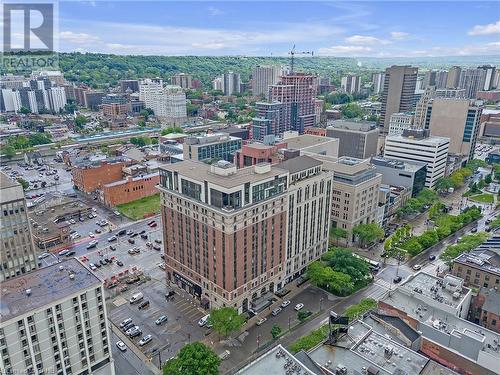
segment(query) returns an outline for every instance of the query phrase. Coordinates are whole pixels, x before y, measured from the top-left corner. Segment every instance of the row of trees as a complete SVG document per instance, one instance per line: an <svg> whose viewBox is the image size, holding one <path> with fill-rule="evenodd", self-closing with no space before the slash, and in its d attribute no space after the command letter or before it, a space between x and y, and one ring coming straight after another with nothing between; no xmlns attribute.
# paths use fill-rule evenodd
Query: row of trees
<svg viewBox="0 0 500 375"><path fill-rule="evenodd" d="M367 284L371 279L369 265L363 260L354 256L350 250L343 248L333 248L322 256L321 260L316 261L310 264L307 271L307 274L313 284L326 290L336 295L343 296L349 295L355 290Z"/></svg>
<svg viewBox="0 0 500 375"><path fill-rule="evenodd" d="M136 146L137 147L143 147L147 145L154 144L158 144L158 140L157 138L141 137L133 137L129 139L130 143Z"/></svg>
<svg viewBox="0 0 500 375"><path fill-rule="evenodd" d="M414 214L423 212L427 209L439 199L437 193L433 190L425 188L418 193L416 197L410 198L397 212L398 217L406 217Z"/></svg>
<svg viewBox="0 0 500 375"><path fill-rule="evenodd" d="M471 168L465 167L454 172L448 176L439 178L436 182L435 186L436 190L444 192L451 188L456 189L463 186L467 178L472 175L473 171Z"/></svg>
<svg viewBox="0 0 500 375"><path fill-rule="evenodd" d="M385 232L378 224L374 223L370 223L368 224L359 224L353 228L352 232L359 246L363 247L377 240L384 238ZM347 240L349 237L349 232L344 229L336 227L332 227L330 230L330 236L334 241L336 245L339 245L340 240Z"/></svg>
<svg viewBox="0 0 500 375"><path fill-rule="evenodd" d="M449 264L457 257L461 254L465 252L469 252L481 244L487 239L488 235L484 232L481 232L461 237L457 244L448 246L445 250L440 256L440 258Z"/></svg>

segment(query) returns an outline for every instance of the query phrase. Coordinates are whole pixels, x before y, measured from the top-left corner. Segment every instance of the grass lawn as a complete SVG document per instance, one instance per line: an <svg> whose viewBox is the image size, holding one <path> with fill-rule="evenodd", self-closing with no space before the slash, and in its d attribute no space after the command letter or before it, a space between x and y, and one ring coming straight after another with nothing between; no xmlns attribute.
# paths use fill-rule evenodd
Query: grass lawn
<svg viewBox="0 0 500 375"><path fill-rule="evenodd" d="M494 202L494 198L492 194L485 193L477 195L472 196L468 196L470 200L475 201L481 203L492 203Z"/></svg>
<svg viewBox="0 0 500 375"><path fill-rule="evenodd" d="M152 214L157 214L160 210L160 194L155 194L155 195L139 199L128 203L122 204L116 206L117 210L123 215L131 219L135 220L139 220Z"/></svg>

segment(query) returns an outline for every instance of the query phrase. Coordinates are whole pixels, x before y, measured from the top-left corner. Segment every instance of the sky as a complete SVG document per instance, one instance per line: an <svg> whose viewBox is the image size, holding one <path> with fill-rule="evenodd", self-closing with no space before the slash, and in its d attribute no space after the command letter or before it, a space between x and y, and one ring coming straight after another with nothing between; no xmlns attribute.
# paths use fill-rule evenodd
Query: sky
<svg viewBox="0 0 500 375"><path fill-rule="evenodd" d="M182 1L63 1L59 2L59 50L121 54L166 55L229 55L284 56L296 44L296 51L314 51L314 55L348 57L368 56L373 57L408 57L500 54L500 2L462 1L402 1L338 2L316 1L234 1L220 2L202 1L196 2Z"/></svg>

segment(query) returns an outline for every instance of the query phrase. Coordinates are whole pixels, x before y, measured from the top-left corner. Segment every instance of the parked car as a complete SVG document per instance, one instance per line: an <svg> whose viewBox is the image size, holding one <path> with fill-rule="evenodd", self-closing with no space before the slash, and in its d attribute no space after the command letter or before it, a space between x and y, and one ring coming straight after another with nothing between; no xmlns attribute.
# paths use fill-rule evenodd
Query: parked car
<svg viewBox="0 0 500 375"><path fill-rule="evenodd" d="M43 259L49 256L51 254L47 253L43 253L39 255L38 258L39 259Z"/></svg>
<svg viewBox="0 0 500 375"><path fill-rule="evenodd" d="M413 270L417 271L421 269L423 267L421 266L423 265L417 264L412 267L413 269Z"/></svg>
<svg viewBox="0 0 500 375"><path fill-rule="evenodd" d="M140 235L142 239L148 239L148 235L146 234L142 234Z"/></svg>
<svg viewBox="0 0 500 375"><path fill-rule="evenodd" d="M143 230L139 232L139 235L142 235L146 233L146 230Z"/></svg>
<svg viewBox="0 0 500 375"><path fill-rule="evenodd" d="M66 255L66 257L70 257L75 255L75 251L69 251Z"/></svg>
<svg viewBox="0 0 500 375"><path fill-rule="evenodd" d="M153 246L152 242L146 242L145 246L146 245L148 247L152 247Z"/></svg>
<svg viewBox="0 0 500 375"><path fill-rule="evenodd" d="M156 222L157 221L153 220L147 223L149 224L146 225L150 226L156 223Z"/></svg>
<svg viewBox="0 0 500 375"><path fill-rule="evenodd" d="M288 300L286 300L282 302L281 307L281 308L285 308L289 305L290 305L291 302Z"/></svg>
<svg viewBox="0 0 500 375"><path fill-rule="evenodd" d="M130 244L135 244L135 240L133 238L129 238L128 241Z"/></svg>
<svg viewBox="0 0 500 375"><path fill-rule="evenodd" d="M207 315L203 317L198 321L198 325L201 327L205 326L207 323L210 317L210 314Z"/></svg>
<svg viewBox="0 0 500 375"><path fill-rule="evenodd" d="M132 338L139 336L143 333L142 332L140 329L136 329L138 330L135 330L132 332L131 333L129 336Z"/></svg>
<svg viewBox="0 0 500 375"><path fill-rule="evenodd" d="M161 250L161 247L158 245L154 245L153 248L154 250L159 251Z"/></svg>
<svg viewBox="0 0 500 375"><path fill-rule="evenodd" d="M304 305L303 303L299 303L298 305L297 303L294 309L297 311L301 310L304 306Z"/></svg>
<svg viewBox="0 0 500 375"><path fill-rule="evenodd" d="M230 356L230 351L228 350L223 351L222 353L218 355L221 360L225 360L226 359Z"/></svg>
<svg viewBox="0 0 500 375"><path fill-rule="evenodd" d="M98 241L94 241L96 240L89 242L89 243L86 248L89 249L96 247L98 243Z"/></svg>
<svg viewBox="0 0 500 375"><path fill-rule="evenodd" d="M275 308L272 312L273 317L274 316L277 316L282 310L282 309L280 306L279 308Z"/></svg>
<svg viewBox="0 0 500 375"><path fill-rule="evenodd" d="M296 286L299 287L308 281L309 278L305 276L301 276L297 279L296 284Z"/></svg>
<svg viewBox="0 0 500 375"><path fill-rule="evenodd" d="M117 259L116 264L121 267L123 266L123 261L122 263L119 259L118 261Z"/></svg>
<svg viewBox="0 0 500 375"><path fill-rule="evenodd" d="M147 301L143 301L138 307L139 311L140 310L147 308L150 304L149 300L145 300Z"/></svg>
<svg viewBox="0 0 500 375"><path fill-rule="evenodd" d="M65 249L63 250L58 253L59 256L63 256L67 254L69 251L68 249Z"/></svg>
<svg viewBox="0 0 500 375"><path fill-rule="evenodd" d="M121 341L118 341L117 343L116 341L116 345L119 350L123 352L127 350L127 348L125 344Z"/></svg>
<svg viewBox="0 0 500 375"><path fill-rule="evenodd" d="M265 317L261 318L256 322L256 325L260 326L261 325L267 321L267 318Z"/></svg>
<svg viewBox="0 0 500 375"><path fill-rule="evenodd" d="M104 259L100 259L99 262L100 264L104 266L105 265L107 264Z"/></svg>
<svg viewBox="0 0 500 375"><path fill-rule="evenodd" d="M157 263L157 265L160 269L165 270L166 268L165 263Z"/></svg>
<svg viewBox="0 0 500 375"><path fill-rule="evenodd" d="M175 291L172 290L168 291L165 295L165 297L167 300L173 298L173 297L176 293Z"/></svg>
<svg viewBox="0 0 500 375"><path fill-rule="evenodd" d="M160 239L155 239L154 242L158 243L156 244L161 244L162 242L162 240Z"/></svg>
<svg viewBox="0 0 500 375"><path fill-rule="evenodd" d="M155 320L155 324L157 325L161 325L162 323L167 322L168 319L166 315L163 315L161 316Z"/></svg>
<svg viewBox="0 0 500 375"><path fill-rule="evenodd" d="M98 228L96 228L95 231L96 234L98 234L102 233L102 230Z"/></svg>
<svg viewBox="0 0 500 375"><path fill-rule="evenodd" d="M132 319L130 318L128 318L124 320L120 323L120 328L122 328L131 323L132 321Z"/></svg>
<svg viewBox="0 0 500 375"><path fill-rule="evenodd" d="M90 238L94 238L95 236L93 232L89 232L88 235Z"/></svg>
<svg viewBox="0 0 500 375"><path fill-rule="evenodd" d="M152 336L153 335L149 334L145 336L139 341L139 345L142 346L146 345L147 344L152 341Z"/></svg>
<svg viewBox="0 0 500 375"><path fill-rule="evenodd" d="M116 246L110 245L109 248L111 251L116 251Z"/></svg>
<svg viewBox="0 0 500 375"><path fill-rule="evenodd" d="M125 235L127 231L124 229L123 229L117 232L119 233L116 233L120 236Z"/></svg>
<svg viewBox="0 0 500 375"><path fill-rule="evenodd" d="M117 237L116 236L112 236L108 238L108 242L110 242L117 241Z"/></svg>

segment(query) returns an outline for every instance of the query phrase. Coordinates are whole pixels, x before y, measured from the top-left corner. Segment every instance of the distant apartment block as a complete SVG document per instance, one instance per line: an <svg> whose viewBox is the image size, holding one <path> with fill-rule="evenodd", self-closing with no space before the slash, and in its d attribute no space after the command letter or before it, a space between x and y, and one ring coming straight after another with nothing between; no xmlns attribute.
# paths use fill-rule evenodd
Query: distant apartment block
<svg viewBox="0 0 500 375"><path fill-rule="evenodd" d="M252 120L252 139L263 142L267 135L280 135L286 130L286 122L284 116L285 115L284 106L281 102L257 102L255 105L256 116Z"/></svg>
<svg viewBox="0 0 500 375"><path fill-rule="evenodd" d="M91 193L99 189L102 189L104 185L122 179L122 168L132 163L130 160L122 157L116 157L103 160L92 161L86 160L82 160L75 163L72 167L72 180L76 189L86 193Z"/></svg>
<svg viewBox="0 0 500 375"><path fill-rule="evenodd" d="M113 117L122 116L126 115L131 112L131 106L129 101L126 96L118 94L109 94L102 98L102 111L104 116Z"/></svg>
<svg viewBox="0 0 500 375"><path fill-rule="evenodd" d="M466 97L472 99L476 97L476 92L484 89L486 82L487 70L480 68L467 68L469 69L462 70L460 75L459 88L465 89L465 93Z"/></svg>
<svg viewBox="0 0 500 375"><path fill-rule="evenodd" d="M84 99L84 106L92 110L98 110L100 105L102 104L102 100L106 95L107 94L102 91L84 91L83 95Z"/></svg>
<svg viewBox="0 0 500 375"><path fill-rule="evenodd" d="M345 92L349 94L353 94L358 93L361 91L361 77L357 75L348 74L348 75L341 78L341 89Z"/></svg>
<svg viewBox="0 0 500 375"><path fill-rule="evenodd" d="M127 176L126 178L103 185L101 193L101 201L108 206L113 207L120 204L126 203L149 196L159 193L156 187L159 182L159 176L156 172L152 174L140 175L135 177Z"/></svg>
<svg viewBox="0 0 500 375"><path fill-rule="evenodd" d="M384 157L395 160L422 163L426 163L426 173L425 186L429 188L433 188L437 180L445 175L446 165L450 140L449 138L433 136L428 137L426 131L422 130L404 130L403 134L395 136L387 136L385 142Z"/></svg>
<svg viewBox="0 0 500 375"><path fill-rule="evenodd" d="M184 89L188 89L192 88L192 75L184 73L178 73L171 76L171 84L175 86L178 86Z"/></svg>
<svg viewBox="0 0 500 375"><path fill-rule="evenodd" d="M24 274L37 268L37 259L32 240L31 226L27 214L27 207L23 189L21 184L8 178L3 172L0 172L0 203L2 215L0 223L0 236L1 240L0 255L0 282L13 277Z"/></svg>
<svg viewBox="0 0 500 375"><path fill-rule="evenodd" d="M186 96L181 87L168 85L164 87L162 79L147 79L140 82L139 87L139 100L144 101L146 108L151 108L154 112L155 116L171 125L179 125L183 123L187 120L186 100Z"/></svg>
<svg viewBox="0 0 500 375"><path fill-rule="evenodd" d="M197 161L213 161L220 160L233 161L236 151L241 149L242 145L242 140L239 138L220 133L221 134L215 134L204 136L195 136L184 138L183 147L184 161L189 159Z"/></svg>
<svg viewBox="0 0 500 375"><path fill-rule="evenodd" d="M384 85L385 73L373 73L372 76L373 93L376 94L382 93Z"/></svg>
<svg viewBox="0 0 500 375"><path fill-rule="evenodd" d="M32 373L73 374L77 375L92 374L104 374L115 375L111 346L115 344L111 339L107 316L103 284L93 273L77 260L73 258L2 282L0 290L0 297L2 301L2 318L0 324L0 340L2 351L0 358L0 367L3 374Z"/></svg>
<svg viewBox="0 0 500 375"><path fill-rule="evenodd" d="M139 92L139 81L137 80L120 80L119 83L120 88L120 92L125 93L128 91L134 93Z"/></svg>
<svg viewBox="0 0 500 375"><path fill-rule="evenodd" d="M269 96L269 86L273 85L277 83L282 72L281 66L259 66L254 69L252 73L252 94L255 96L263 96L267 99Z"/></svg>
<svg viewBox="0 0 500 375"><path fill-rule="evenodd" d="M435 90L434 95L434 97L439 98L465 98L466 94L465 89L450 89L442 88L444 89L439 89Z"/></svg>
<svg viewBox="0 0 500 375"><path fill-rule="evenodd" d="M378 151L377 147L378 143L379 130L374 122L347 120L336 120L327 123L329 125L326 129L326 136L339 139L339 156L346 156L361 159L365 159L377 155Z"/></svg>

